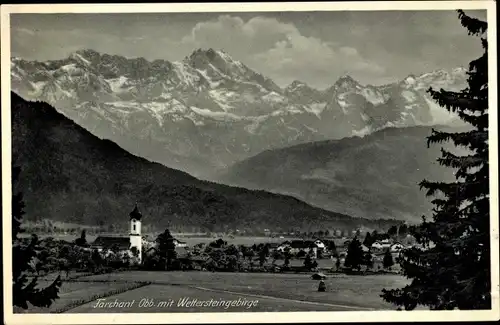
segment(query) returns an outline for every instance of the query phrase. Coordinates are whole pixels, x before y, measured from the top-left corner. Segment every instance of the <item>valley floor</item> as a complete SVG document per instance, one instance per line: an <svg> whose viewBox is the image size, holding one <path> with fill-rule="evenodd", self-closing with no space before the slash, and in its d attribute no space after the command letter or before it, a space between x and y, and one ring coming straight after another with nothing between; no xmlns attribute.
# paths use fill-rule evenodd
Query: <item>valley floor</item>
<svg viewBox="0 0 500 325"><path fill-rule="evenodd" d="M317 292L318 281L312 280L309 274L230 273L210 272L197 272L129 271L129 272L105 274L82 277L69 282L63 282L61 297L52 308L45 310L29 311L40 313L60 312L73 313L133 313L206 312L272 312L309 311L353 311L376 310L395 310L395 307L383 301L380 296L382 288L397 288L406 285L408 280L398 275L366 275L362 276L339 274L329 275L325 281L327 288L326 292ZM97 293L103 298L101 307L96 307ZM219 301L213 306L203 306L202 302ZM106 288L110 291L117 290L122 293L105 295ZM139 282L151 282L147 285L134 288ZM190 306L181 304L189 300L195 305ZM110 305L103 307L104 303L112 303L116 301L117 306ZM72 304L73 308L65 310L64 305ZM221 301L229 304L234 301L233 306L226 306ZM75 306L78 301L82 302L80 306ZM197 306L195 300L202 305Z"/></svg>

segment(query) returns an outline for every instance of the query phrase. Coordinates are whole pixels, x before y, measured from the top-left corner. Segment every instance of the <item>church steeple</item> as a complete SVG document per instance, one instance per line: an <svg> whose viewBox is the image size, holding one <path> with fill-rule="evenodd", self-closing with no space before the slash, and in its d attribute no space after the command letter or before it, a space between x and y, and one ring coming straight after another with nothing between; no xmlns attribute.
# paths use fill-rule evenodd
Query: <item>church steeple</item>
<svg viewBox="0 0 500 325"><path fill-rule="evenodd" d="M142 244L141 225L141 221L142 215L139 210L136 202L134 210L129 214L130 218L130 231L129 235L130 239L130 247L136 247L139 254L139 264L141 261L142 257Z"/></svg>
<svg viewBox="0 0 500 325"><path fill-rule="evenodd" d="M142 216L138 208L138 206L136 202L135 207L131 213L130 211L129 217L130 215L130 219L141 220Z"/></svg>

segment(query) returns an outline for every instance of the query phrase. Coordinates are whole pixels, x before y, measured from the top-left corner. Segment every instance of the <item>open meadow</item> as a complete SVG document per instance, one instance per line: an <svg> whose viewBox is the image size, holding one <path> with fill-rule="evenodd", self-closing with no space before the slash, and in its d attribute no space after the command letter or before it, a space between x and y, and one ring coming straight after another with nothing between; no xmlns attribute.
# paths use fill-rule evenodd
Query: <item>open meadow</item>
<svg viewBox="0 0 500 325"><path fill-rule="evenodd" d="M27 312L32 313L58 313L66 311L68 308L75 307L101 296L105 296L116 293L124 292L128 290L142 286L143 284L134 281L120 282L102 282L92 281L94 282L67 281L63 280L59 294L59 299L55 300L51 307L47 308L32 306L26 311L19 308L15 308L14 313L21 313ZM42 280L38 280L38 288L46 287L52 283L52 281Z"/></svg>
<svg viewBox="0 0 500 325"><path fill-rule="evenodd" d="M125 272L87 276L62 284L61 297L49 310L34 310L29 312L105 313L126 312L134 313L147 312L226 312L252 311L256 312L269 311L329 311L394 310L393 306L384 302L379 296L383 288L403 287L408 281L398 275L368 275L362 276L339 274L329 275L325 281L327 288L327 292L317 292L318 281L311 279L310 274L231 273L220 272L134 271ZM99 298L103 299L100 306L96 305ZM116 306L108 304L116 301ZM214 306L206 306L211 302Z"/></svg>

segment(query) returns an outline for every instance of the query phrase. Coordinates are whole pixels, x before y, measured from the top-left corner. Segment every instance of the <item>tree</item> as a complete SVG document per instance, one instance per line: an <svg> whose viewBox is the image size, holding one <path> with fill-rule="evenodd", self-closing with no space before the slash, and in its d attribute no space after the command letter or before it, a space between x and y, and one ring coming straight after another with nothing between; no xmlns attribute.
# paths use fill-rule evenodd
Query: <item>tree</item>
<svg viewBox="0 0 500 325"><path fill-rule="evenodd" d="M266 261L269 254L269 247L270 246L264 245L262 249L260 250L259 255L259 262L261 267L263 266Z"/></svg>
<svg viewBox="0 0 500 325"><path fill-rule="evenodd" d="M273 255L273 260L272 264L275 264L277 260L278 260L282 258L282 254L277 250L274 250L273 254L272 257Z"/></svg>
<svg viewBox="0 0 500 325"><path fill-rule="evenodd" d="M220 238L215 241L209 243L209 246L215 248L221 248L227 246L227 242Z"/></svg>
<svg viewBox="0 0 500 325"><path fill-rule="evenodd" d="M310 270L317 267L318 263L314 260L312 259L311 254L307 254L304 260L304 267Z"/></svg>
<svg viewBox="0 0 500 325"><path fill-rule="evenodd" d="M86 235L86 231L84 228L81 233L81 236L75 240L75 244L82 247L87 245Z"/></svg>
<svg viewBox="0 0 500 325"><path fill-rule="evenodd" d="M27 246L18 238L18 234L22 232L21 225L24 214L25 205L21 191L12 196L12 256L13 289L12 293L13 305L24 309L28 309L28 302L33 305L39 307L50 307L55 300L58 299L59 290L62 283L59 275L49 286L39 289L36 276L28 283L27 273L33 260L39 252L38 238L35 234ZM20 167L14 167L12 171L12 184L16 184L19 178L20 172Z"/></svg>
<svg viewBox="0 0 500 325"><path fill-rule="evenodd" d="M290 249L291 251L290 247L286 247L284 250L284 265L287 269L290 265L291 254Z"/></svg>
<svg viewBox="0 0 500 325"><path fill-rule="evenodd" d="M374 265L374 262L372 254L370 252L366 252L364 253L363 264L367 266L367 270L369 269L373 269Z"/></svg>
<svg viewBox="0 0 500 325"><path fill-rule="evenodd" d="M398 231L398 229L396 225L391 226L388 230L388 232L387 232L390 237L391 235L391 237L396 235Z"/></svg>
<svg viewBox="0 0 500 325"><path fill-rule="evenodd" d="M177 254L175 249L176 245L175 244L174 239L169 230L170 229L165 229L165 231L158 236L156 240L158 246L159 262L162 267L168 269L172 268L173 261L177 258Z"/></svg>
<svg viewBox="0 0 500 325"><path fill-rule="evenodd" d="M255 255L255 251L252 249L247 249L245 253L245 257L247 257L249 261L252 261Z"/></svg>
<svg viewBox="0 0 500 325"><path fill-rule="evenodd" d="M235 245L231 245L224 249L226 255L239 257L239 252L238 248Z"/></svg>
<svg viewBox="0 0 500 325"><path fill-rule="evenodd" d="M92 252L91 258L96 269L100 269L103 265L104 264L104 260L101 255L97 249L94 249Z"/></svg>
<svg viewBox="0 0 500 325"><path fill-rule="evenodd" d="M229 271L234 271L238 270L239 266L237 255L229 255L227 256L226 257L226 262L225 269Z"/></svg>
<svg viewBox="0 0 500 325"><path fill-rule="evenodd" d="M385 300L411 311L419 305L427 306L432 310L471 309L491 309L490 252L489 172L488 127L488 67L487 40L483 37L487 29L487 23L478 19L467 16L462 10L458 10L458 16L461 23L468 31L472 35L481 37L484 52L481 57L470 62L468 72L468 87L460 92L436 91L431 88L427 91L439 105L456 114L470 126L469 130L453 133L434 130L428 138L428 144L450 141L457 147L467 148L468 154L460 155L441 149L441 156L438 160L439 164L455 169L455 181L449 183L424 180L420 183L421 188L427 189L427 195L435 197L432 201L434 206L432 220L428 221L423 216L423 222L412 230L412 234L421 246L404 250L398 260L406 277L413 281L402 289L384 290L382 296Z"/></svg>
<svg viewBox="0 0 500 325"><path fill-rule="evenodd" d="M389 249L387 249L384 254L383 261L383 265L384 269L390 269L394 264L393 258L391 253Z"/></svg>
<svg viewBox="0 0 500 325"><path fill-rule="evenodd" d="M120 251L121 250L119 245L115 243L116 244L111 245L110 249L111 253L112 251L116 256Z"/></svg>
<svg viewBox="0 0 500 325"><path fill-rule="evenodd" d="M364 254L360 241L359 241L356 236L349 244L346 258L344 262L344 266L348 267L348 268L360 270L360 268L364 261Z"/></svg>
<svg viewBox="0 0 500 325"><path fill-rule="evenodd" d="M336 271L339 271L341 266L340 256L337 255L336 260Z"/></svg>
<svg viewBox="0 0 500 325"><path fill-rule="evenodd" d="M401 224L399 228L398 234L400 235L398 236L403 236L403 237L407 235L408 231L408 226L405 224Z"/></svg>
<svg viewBox="0 0 500 325"><path fill-rule="evenodd" d="M59 269L64 272L65 272L67 279L69 276L69 274L71 270L72 264L71 255L72 251L72 247L70 245L66 244L61 247L58 252L59 265Z"/></svg>
<svg viewBox="0 0 500 325"><path fill-rule="evenodd" d="M364 245L367 247L371 247L374 241L371 236L370 232L367 232L365 238L363 242L363 246Z"/></svg>
<svg viewBox="0 0 500 325"><path fill-rule="evenodd" d="M335 255L337 254L337 250L334 240L329 240L327 243L327 249L330 253L331 255Z"/></svg>
<svg viewBox="0 0 500 325"><path fill-rule="evenodd" d="M49 261L50 255L48 249L41 249L34 259L34 261L33 265L35 266L35 270L37 274L39 276L49 272L50 268Z"/></svg>
<svg viewBox="0 0 500 325"><path fill-rule="evenodd" d="M305 257L307 254L305 251L306 250L301 249L298 253L297 251L296 257L299 258Z"/></svg>

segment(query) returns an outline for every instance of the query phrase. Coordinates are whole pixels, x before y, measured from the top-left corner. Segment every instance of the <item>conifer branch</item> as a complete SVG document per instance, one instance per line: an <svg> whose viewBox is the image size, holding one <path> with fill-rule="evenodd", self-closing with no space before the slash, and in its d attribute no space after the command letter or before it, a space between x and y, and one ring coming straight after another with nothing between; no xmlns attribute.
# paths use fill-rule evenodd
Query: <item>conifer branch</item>
<svg viewBox="0 0 500 325"><path fill-rule="evenodd" d="M459 19L460 19L461 25L467 29L470 36L471 35L480 35L485 33L487 29L487 23L476 18L472 18L466 15L463 10L457 10Z"/></svg>

